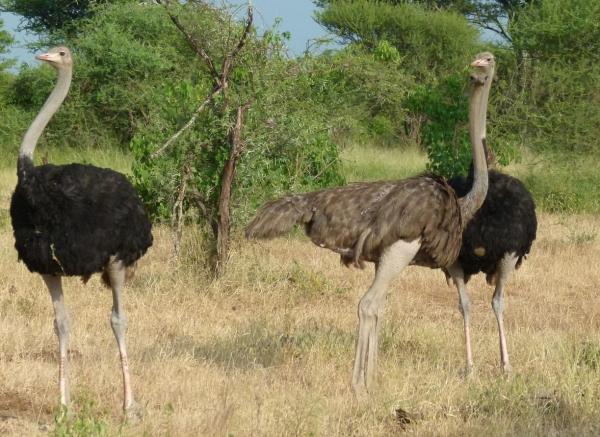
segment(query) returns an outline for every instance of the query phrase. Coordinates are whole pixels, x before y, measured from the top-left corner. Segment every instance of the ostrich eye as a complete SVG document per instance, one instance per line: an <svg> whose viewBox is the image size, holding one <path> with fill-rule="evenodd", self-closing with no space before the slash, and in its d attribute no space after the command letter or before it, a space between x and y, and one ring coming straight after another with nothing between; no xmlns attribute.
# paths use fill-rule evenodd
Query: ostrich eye
<svg viewBox="0 0 600 437"><path fill-rule="evenodd" d="M66 53L63 51L61 51L59 52L60 56L65 56Z"/></svg>
<svg viewBox="0 0 600 437"><path fill-rule="evenodd" d="M492 58L487 58L487 61L490 62L492 61Z"/></svg>

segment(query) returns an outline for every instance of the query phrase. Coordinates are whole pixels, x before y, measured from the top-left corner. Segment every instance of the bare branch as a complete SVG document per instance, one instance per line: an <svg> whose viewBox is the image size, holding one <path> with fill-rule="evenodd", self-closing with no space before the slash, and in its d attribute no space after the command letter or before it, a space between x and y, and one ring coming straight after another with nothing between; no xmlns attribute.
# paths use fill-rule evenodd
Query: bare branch
<svg viewBox="0 0 600 437"><path fill-rule="evenodd" d="M252 103L252 100L239 107L238 106L236 122L231 134L231 145L232 149L231 152L230 159L236 160L240 155L243 150L244 143L241 139L241 132L243 125L243 118L246 111L248 110Z"/></svg>
<svg viewBox="0 0 600 437"><path fill-rule="evenodd" d="M178 258L180 252L184 218L183 205L186 193L188 182L191 176L191 163L192 157L190 153L189 159L186 159L181 171L181 182L176 202L174 203L172 217L174 253L175 258Z"/></svg>
<svg viewBox="0 0 600 437"><path fill-rule="evenodd" d="M170 0L157 0L158 3L164 6L165 10L174 24L178 29L186 38L191 47L200 57L206 64L213 79L218 83L220 76L211 58L201 45L190 32L189 33L176 15L175 15L169 10Z"/></svg>
<svg viewBox="0 0 600 437"><path fill-rule="evenodd" d="M226 81L228 75L231 68L233 62L245 44L248 36L252 27L253 19L253 7L251 1L248 2L246 24L238 42L234 49L227 55L223 63L221 74L221 79L222 83Z"/></svg>
<svg viewBox="0 0 600 437"><path fill-rule="evenodd" d="M215 272L218 276L222 275L229 256L230 230L230 200L233 182L235 175L237 160L243 149L243 142L241 139L241 134L244 114L249 107L251 103L249 102L244 105L238 107L236 122L230 133L231 150L230 155L224 166L221 177L221 189L218 201L218 223L217 244L216 251L217 255L216 268Z"/></svg>
<svg viewBox="0 0 600 437"><path fill-rule="evenodd" d="M217 221L208 206L208 202L200 192L196 188L192 186L188 191L188 195L196 204L199 210L210 225L214 235L216 237L218 233L217 226L218 226Z"/></svg>
<svg viewBox="0 0 600 437"><path fill-rule="evenodd" d="M172 136L157 150L150 155L151 158L155 158L159 156L166 151L167 148L176 141L181 134L192 126L193 126L197 119L200 114L206 107L218 94L222 92L223 88L218 86L203 102L196 110L188 122L181 128Z"/></svg>

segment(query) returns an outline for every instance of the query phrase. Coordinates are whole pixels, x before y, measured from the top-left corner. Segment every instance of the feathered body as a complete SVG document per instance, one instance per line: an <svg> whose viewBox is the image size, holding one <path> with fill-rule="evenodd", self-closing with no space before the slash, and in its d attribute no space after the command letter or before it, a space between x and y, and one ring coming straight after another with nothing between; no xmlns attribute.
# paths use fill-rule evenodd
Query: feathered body
<svg viewBox="0 0 600 437"><path fill-rule="evenodd" d="M29 157L20 157L18 163L18 182L12 198L10 210L15 239L15 244L19 257L32 272L48 275L60 275L88 277L94 273L103 271L112 255L126 266L132 266L152 244L151 225L145 210L134 188L123 175L115 171L82 164L72 164L59 166L47 164L35 167Z"/></svg>
<svg viewBox="0 0 600 437"><path fill-rule="evenodd" d="M452 268L460 252L464 227L483 203L488 186L488 177L482 141L487 103L487 86L491 81L495 61L491 53L481 53L470 66L477 68L477 72L471 75L471 88L469 102L469 128L474 164L472 189L460 198L452 187L441 177L424 175L399 181L391 181L360 183L277 199L262 207L246 230L246 238L271 238L285 233L296 224L303 224L307 234L315 244L339 253L344 264L362 266L365 261L375 263L376 267L372 285L360 300L358 307L359 326L352 382L355 395L362 398L373 381L377 360L378 334L387 290L390 283L407 265L412 264L436 268Z"/></svg>
<svg viewBox="0 0 600 437"><path fill-rule="evenodd" d="M499 262L505 254L514 253L519 258L516 265L517 269L530 250L532 244L536 237L537 223L534 201L530 193L520 180L500 172L490 169L488 191L484 202L473 218L467 225L463 233L462 244L458 260L465 274L465 283L469 280L470 276L482 272L486 273L489 283L493 281ZM473 182L472 175L466 177L455 177L448 181L459 196L464 196L471 188Z"/></svg>
<svg viewBox="0 0 600 437"><path fill-rule="evenodd" d="M17 185L12 197L10 211L17 253L30 271L40 273L50 293L55 314L54 327L59 341L59 384L61 405L68 409L70 398L68 371L69 321L63 297L62 276L81 276L85 282L93 273L101 272L105 284L112 289L113 305L110 320L119 351L123 380L123 410L131 417L136 417L138 410L133 397L125 337L127 322L121 301L121 294L127 276L134 264L152 244L151 224L144 208L134 188L123 175L112 170L81 164L34 166L33 158L37 143L45 128L68 94L72 78L73 60L70 50L65 47L57 47L35 57L57 69L58 77L55 87L24 135L19 151L17 166Z"/></svg>
<svg viewBox="0 0 600 437"><path fill-rule="evenodd" d="M287 196L268 203L258 212L255 218L248 226L246 233L248 238L273 238L288 231L296 224L303 224L307 234L315 244L339 253L343 264L361 266L364 261L377 262L383 251L393 243L401 239L406 241L421 240L421 248L412 263L431 267L443 267L452 263L459 254L463 224L457 197L454 191L443 178L428 175L397 181L355 183L347 186L334 188L298 195Z"/></svg>

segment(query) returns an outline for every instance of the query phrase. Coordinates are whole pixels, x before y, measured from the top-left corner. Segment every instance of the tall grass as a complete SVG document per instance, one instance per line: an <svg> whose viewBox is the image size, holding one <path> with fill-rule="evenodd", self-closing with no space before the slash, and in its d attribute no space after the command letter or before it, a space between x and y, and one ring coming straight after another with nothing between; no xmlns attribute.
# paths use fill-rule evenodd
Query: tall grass
<svg viewBox="0 0 600 437"><path fill-rule="evenodd" d="M554 213L568 214L585 213L600 214L600 157L593 155L582 156L551 153L547 152L539 155L524 151L521 160L499 170L521 179L532 193L539 210ZM421 173L426 169L427 157L424 152L414 147L405 149L354 144L344 149L342 159L346 179L351 182L358 181L401 179Z"/></svg>
<svg viewBox="0 0 600 437"><path fill-rule="evenodd" d="M520 160L500 170L520 178L532 192L539 210L555 213L587 213L600 214L600 170L600 157L593 155L580 156L550 153L534 154L525 150ZM343 148L342 155L343 172L348 182L401 179L419 174L426 170L427 158L426 154L416 147L384 147L367 144L350 143ZM54 164L63 164L76 162L111 168L126 174L130 174L133 159L130 153L119 148L94 149L46 148L42 146L36 152L36 162L47 161ZM14 154L6 154L0 158L0 201L10 195L16 181L15 172L17 150L15 147Z"/></svg>
<svg viewBox="0 0 600 437"><path fill-rule="evenodd" d="M528 152L522 162L509 166L507 171L522 179L532 193L539 208L548 212L569 214L576 213L600 213L600 157L596 155L573 155L550 153L534 155Z"/></svg>
<svg viewBox="0 0 600 437"><path fill-rule="evenodd" d="M133 159L130 153L121 149L116 147L102 148L48 148L40 145L35 152L35 161L39 164L46 161L49 163L59 165L71 163L76 163L91 164L100 167L107 167L126 174L131 172L131 167ZM16 164L18 153L18 147L14 147L14 151L4 154L0 159L0 170L6 170L12 168L16 168Z"/></svg>
<svg viewBox="0 0 600 437"><path fill-rule="evenodd" d="M343 170L345 174L346 179L351 182L360 181L401 179L418 174L424 171L427 161L427 157L422 151L415 147L402 148L386 147L378 147L366 144L352 144L344 148L342 155Z"/></svg>

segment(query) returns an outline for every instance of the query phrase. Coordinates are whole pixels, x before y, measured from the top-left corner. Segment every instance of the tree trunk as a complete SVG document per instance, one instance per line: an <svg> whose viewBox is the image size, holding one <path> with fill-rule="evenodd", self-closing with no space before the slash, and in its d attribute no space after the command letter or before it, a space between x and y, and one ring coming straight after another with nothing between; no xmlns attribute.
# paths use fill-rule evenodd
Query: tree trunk
<svg viewBox="0 0 600 437"><path fill-rule="evenodd" d="M216 259L214 269L216 278L224 274L229 257L230 239L230 203L231 193L236 167L237 161L243 149L243 143L241 139L241 132L243 125L243 117L250 104L248 103L237 108L237 116L235 125L230 133L230 137L231 153L224 166L221 178L221 189L218 202L217 238L216 253Z"/></svg>

